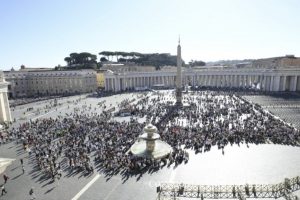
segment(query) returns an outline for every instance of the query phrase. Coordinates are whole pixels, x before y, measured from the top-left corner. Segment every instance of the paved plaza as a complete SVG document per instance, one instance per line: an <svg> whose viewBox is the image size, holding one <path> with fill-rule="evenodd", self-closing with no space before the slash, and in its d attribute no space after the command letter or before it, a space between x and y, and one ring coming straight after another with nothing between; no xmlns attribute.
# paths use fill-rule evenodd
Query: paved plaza
<svg viewBox="0 0 300 200"><path fill-rule="evenodd" d="M280 118L288 123L292 124L294 126L298 129L300 129L300 94L280 94L276 95L269 96L261 95L257 95L245 96L243 97L255 103L260 104L263 108L269 111L276 116L280 117Z"/></svg>
<svg viewBox="0 0 300 200"><path fill-rule="evenodd" d="M10 177L6 185L7 194L0 196L1 200L12 199L19 200L30 199L29 191L33 186L36 199L55 200L53 199L72 200L78 199L87 200L108 200L121 199L128 200L157 199L156 187L163 183L210 184L269 184L281 182L287 177L300 176L300 150L299 143L288 145L274 144L277 138L268 137L270 139L257 141L258 145L251 141L247 142L242 140L238 143L214 143L214 138L207 139L203 147L199 144L201 151L197 152L195 146L184 150L188 155L188 162L174 163L156 170L150 170L125 176L121 173L112 174L108 173L102 168L98 168L93 160L94 156L91 154L92 162L95 168L94 173L70 172L66 169L62 171L62 178L53 180L44 177L44 173L37 169L35 155L28 149L24 150L22 142L10 142L6 144L0 145L0 157L16 159L4 172ZM129 123L133 121L142 124L150 122L161 125L174 131L170 134L175 134L176 130L187 131L183 134L197 134L196 130L205 130L205 123L217 127L226 120L228 116L239 116L234 121L238 124L245 121L250 121L261 115L259 109L255 107L250 113L245 107L245 112L236 114L234 110L225 112L225 105L233 105L238 102L243 108L248 103L234 95L202 93L198 95L184 94L184 106L190 108L183 111L176 111L164 119L165 114L172 110L168 105L175 104L174 91L168 90L160 92L130 93L119 94L105 97L92 97L85 95L61 98L56 101L48 100L15 107L12 111L12 117L17 121L12 125L16 128L25 122L52 118L60 120L77 115L95 116L95 114L109 113L113 115L112 119L120 123ZM284 106L289 105L297 107L300 103L296 100L291 100L282 99L277 106L273 105L272 97L263 96L255 97L246 95L245 99L250 100L276 115L278 114L269 108L276 109L281 105L280 110L287 116L295 112L294 119L300 119L296 111ZM219 110L224 114L213 116L216 122L206 121L200 113L214 113L213 108ZM129 109L127 105L136 112L133 117L129 116L122 117L118 115L118 110ZM175 141L162 131L162 139L182 146L188 146L191 142L180 143ZM283 117L287 122L299 127L298 121L287 120L287 117ZM23 173L20 161L23 157L25 172ZM125 132L129 136L125 139L132 140L132 136ZM219 105L210 109L208 105ZM205 146L209 146L208 150L204 152ZM195 112L188 112L191 107ZM1 177L0 184L4 183ZM172 127L178 127L175 131ZM227 127L236 126L232 124ZM109 134L116 134L114 131ZM288 129L288 125L283 125ZM138 132L134 136L138 136Z"/></svg>

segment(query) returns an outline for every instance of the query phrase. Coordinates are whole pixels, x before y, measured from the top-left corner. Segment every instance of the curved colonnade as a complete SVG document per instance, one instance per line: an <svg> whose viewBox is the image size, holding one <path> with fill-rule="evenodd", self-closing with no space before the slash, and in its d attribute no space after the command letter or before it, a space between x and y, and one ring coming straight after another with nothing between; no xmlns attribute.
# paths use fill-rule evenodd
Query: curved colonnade
<svg viewBox="0 0 300 200"><path fill-rule="evenodd" d="M300 91L300 67L295 69L226 69L218 70L212 69L198 70L188 69L182 73L182 85L202 86L226 88L255 88L264 91ZM176 83L176 71L166 71L144 72L133 72L115 73L109 70L105 75L105 91L122 91L130 89L146 88L150 88L156 85L159 85L167 87L175 87Z"/></svg>

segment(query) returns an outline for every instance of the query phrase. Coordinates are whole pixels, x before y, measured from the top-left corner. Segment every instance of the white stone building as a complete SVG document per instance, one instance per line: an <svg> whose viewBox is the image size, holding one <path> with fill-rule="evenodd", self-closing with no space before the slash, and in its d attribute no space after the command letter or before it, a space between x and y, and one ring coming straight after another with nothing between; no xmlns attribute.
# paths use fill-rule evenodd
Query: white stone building
<svg viewBox="0 0 300 200"><path fill-rule="evenodd" d="M9 97L13 98L26 97L42 96L55 95L63 95L83 93L93 92L97 89L97 85L96 72L93 70L80 70L56 71L8 71L4 72L5 78L9 84Z"/></svg>
<svg viewBox="0 0 300 200"><path fill-rule="evenodd" d="M147 72L156 71L155 66L144 66L134 65L131 63L125 64L104 64L102 68L101 66L101 70L110 70L116 72L135 72L140 71Z"/></svg>
<svg viewBox="0 0 300 200"><path fill-rule="evenodd" d="M285 55L287 56L276 57L259 59L252 62L252 68L299 68L300 66L300 58L296 57L293 55Z"/></svg>
<svg viewBox="0 0 300 200"><path fill-rule="evenodd" d="M5 81L4 76L2 71L0 71L0 122L10 122L11 120L11 115L9 105L7 94L7 89L8 83Z"/></svg>
<svg viewBox="0 0 300 200"><path fill-rule="evenodd" d="M184 85L188 84L194 86L203 86L235 88L244 88L255 87L260 90L265 91L300 91L300 68L290 69L253 69L249 68L241 69L211 69L208 68L204 69L187 69L183 70L182 84ZM150 88L156 85L163 85L167 87L175 87L176 73L175 71L166 71L144 72L115 73L111 71L107 71L105 74L105 91L120 91L128 89L134 89L138 87L145 87Z"/></svg>
<svg viewBox="0 0 300 200"><path fill-rule="evenodd" d="M288 56L286 57L281 57L266 59L260 59L255 61L251 67L239 68L216 68L212 67L190 68L186 68L182 70L182 86L189 84L192 86L204 86L224 88L255 88L262 91L300 91L300 64L300 59L295 57ZM175 88L176 82L176 70L162 70L150 72L115 72L108 70L105 74L105 91L120 91L139 88L151 88L156 85L162 85L166 87L171 87Z"/></svg>

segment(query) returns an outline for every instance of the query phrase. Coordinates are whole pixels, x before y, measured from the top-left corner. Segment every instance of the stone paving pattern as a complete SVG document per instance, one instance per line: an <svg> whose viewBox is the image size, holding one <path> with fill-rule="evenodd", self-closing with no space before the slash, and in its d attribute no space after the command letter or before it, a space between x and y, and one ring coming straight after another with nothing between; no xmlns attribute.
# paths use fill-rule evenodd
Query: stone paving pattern
<svg viewBox="0 0 300 200"><path fill-rule="evenodd" d="M144 174L140 176L133 176L126 180L122 179L122 176L118 175L108 178L101 174L100 177L79 199L86 200L111 200L115 199L134 200L145 200L156 199L156 187L163 182L195 184L218 184L273 183L281 182L286 177L292 177L300 175L300 148L296 147L268 144L262 145L240 145L226 146L224 156L221 151L214 147L208 152L196 155L191 150L189 162L176 167L172 164L170 168L164 168L157 172ZM63 174L63 178L58 182L44 181L40 181L33 169L30 161L28 152L24 152L19 144L12 142L0 146L0 157L15 158L13 164L7 168L6 173L10 178L6 186L8 193L0 197L1 200L19 200L30 199L29 192L30 188L34 187L35 192L37 199L54 200L58 199L65 200L70 200L87 184L99 173L97 172L86 178L80 174L68 177ZM91 105L96 109L98 101L106 100L107 106L114 105L126 98L132 98L133 94L122 94L101 98L88 98L76 96L62 99L57 102L62 104L57 109L42 110L38 116L32 112L25 112L28 107L38 106L41 109L50 102L45 101L18 107L12 112L14 118L19 118L24 117L24 111L27 120L42 117L55 117L62 115L71 111L75 108L82 109L82 106ZM24 161L26 171L23 175L19 158L25 158ZM80 98L84 99L75 104L66 102L75 100ZM0 185L4 182L1 174L0 181ZM25 120L18 120L16 126Z"/></svg>
<svg viewBox="0 0 300 200"><path fill-rule="evenodd" d="M282 94L284 95L276 95L272 96L258 95L244 96L244 98L260 105L264 108L269 111L276 116L277 116L286 122L291 124L298 129L300 129L300 95L298 94L290 95L286 95Z"/></svg>

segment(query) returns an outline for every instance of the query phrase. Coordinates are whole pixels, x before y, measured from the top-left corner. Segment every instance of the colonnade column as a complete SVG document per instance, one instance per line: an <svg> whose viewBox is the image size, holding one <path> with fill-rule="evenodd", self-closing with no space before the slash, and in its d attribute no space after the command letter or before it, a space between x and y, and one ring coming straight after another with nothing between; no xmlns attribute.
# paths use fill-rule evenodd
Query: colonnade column
<svg viewBox="0 0 300 200"><path fill-rule="evenodd" d="M212 86L213 79L213 75L210 75L209 78L209 86Z"/></svg>
<svg viewBox="0 0 300 200"><path fill-rule="evenodd" d="M266 87L267 83L267 78L264 74L263 79L263 90L266 91L267 85Z"/></svg>
<svg viewBox="0 0 300 200"><path fill-rule="evenodd" d="M273 86L272 91L280 91L280 76L273 76Z"/></svg>
<svg viewBox="0 0 300 200"><path fill-rule="evenodd" d="M281 91L285 91L286 89L286 76L283 76L282 80L281 81Z"/></svg>
<svg viewBox="0 0 300 200"><path fill-rule="evenodd" d="M296 91L300 91L300 76L297 76L297 82Z"/></svg>
<svg viewBox="0 0 300 200"><path fill-rule="evenodd" d="M296 91L297 83L297 76L292 76L291 79L290 87L290 91Z"/></svg>
<svg viewBox="0 0 300 200"><path fill-rule="evenodd" d="M5 110L6 112L5 108L3 95L4 94L0 93L0 122L2 122L6 121L6 113Z"/></svg>
<svg viewBox="0 0 300 200"><path fill-rule="evenodd" d="M104 87L107 92L108 84L108 79L105 79L104 83Z"/></svg>
<svg viewBox="0 0 300 200"><path fill-rule="evenodd" d="M269 89L269 76L265 76L265 91L268 91Z"/></svg>
<svg viewBox="0 0 300 200"><path fill-rule="evenodd" d="M204 86L205 86L209 85L207 84L209 76L207 75L205 75L204 78Z"/></svg>
<svg viewBox="0 0 300 200"><path fill-rule="evenodd" d="M242 88L244 88L244 75L240 75L240 83L239 84L241 85L238 85Z"/></svg>
<svg viewBox="0 0 300 200"><path fill-rule="evenodd" d="M238 87L238 78L239 80L238 75L234 75L234 85L232 86L237 87Z"/></svg>
<svg viewBox="0 0 300 200"><path fill-rule="evenodd" d="M9 106L8 98L7 93L7 86L6 82L3 83L6 84L1 86L6 88L0 88L0 122L10 122L12 121L11 114Z"/></svg>

